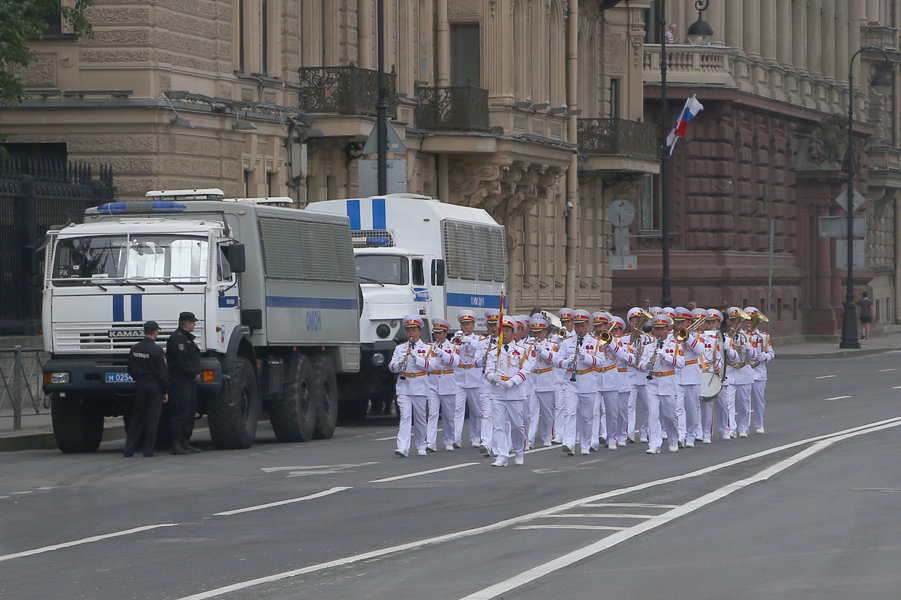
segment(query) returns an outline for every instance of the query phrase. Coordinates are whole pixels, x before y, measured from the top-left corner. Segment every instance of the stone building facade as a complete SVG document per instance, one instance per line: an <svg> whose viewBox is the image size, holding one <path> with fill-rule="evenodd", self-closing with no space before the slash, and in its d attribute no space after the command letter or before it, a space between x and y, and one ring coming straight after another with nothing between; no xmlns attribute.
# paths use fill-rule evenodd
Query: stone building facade
<svg viewBox="0 0 901 600"><path fill-rule="evenodd" d="M89 15L96 34L90 41L57 34L34 43L40 61L23 73L33 98L14 111L2 111L0 125L20 151L39 152L49 144L63 144L67 158L113 165L120 197L138 199L147 189L219 187L232 196L290 195L299 203L360 195L359 175L363 146L375 123L377 48L377 0L161 0L151 3L97 0ZM642 46L649 0L628 2L571 0L385 0L385 69L388 73L390 122L406 149L390 158L405 158L406 190L485 209L508 228L510 308L523 311L535 306L609 306L612 292L606 257L608 233L603 211L619 181L658 172L656 130L643 121Z"/></svg>
<svg viewBox="0 0 901 600"><path fill-rule="evenodd" d="M854 268L856 300L864 289L878 302L877 319L882 327L899 320L899 201L899 130L898 31L901 2L863 2L750 0L739 3L713 0L703 17L715 30L711 45L668 45L669 115L676 115L691 92L705 107L673 154L668 199L672 208L671 267L674 303L694 301L702 306L757 305L771 317L770 330L779 335L835 336L841 329L847 277L841 241L820 236L819 217L843 217L845 213L834 199L845 193L847 180L849 61L863 45L887 48L895 75L891 93L880 97L871 92L868 82L883 54L864 50L854 62L854 188L868 199L857 214L867 216L866 262ZM614 273L614 307L624 308L649 297L655 304L660 298L661 259L659 225L645 213L633 227L640 270ZM649 121L660 120L660 45L645 45L646 110ZM692 2L669 1L666 19L684 33L698 17ZM647 213L661 210L644 189L636 201Z"/></svg>

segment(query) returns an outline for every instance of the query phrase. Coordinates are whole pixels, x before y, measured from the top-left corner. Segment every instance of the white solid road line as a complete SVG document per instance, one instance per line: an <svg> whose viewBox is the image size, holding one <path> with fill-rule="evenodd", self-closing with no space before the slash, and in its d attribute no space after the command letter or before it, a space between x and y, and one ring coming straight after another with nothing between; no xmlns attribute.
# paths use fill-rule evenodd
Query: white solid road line
<svg viewBox="0 0 901 600"><path fill-rule="evenodd" d="M353 468L379 464L378 462L366 462L362 463L355 463L328 465L300 466L265 467L260 468L266 473L282 471L320 470L330 470L337 471L337 470Z"/></svg>
<svg viewBox="0 0 901 600"><path fill-rule="evenodd" d="M661 504L637 503L587 503L580 506L589 508L597 508L610 507L615 508L619 507L640 508L649 508L672 509L677 507L677 505Z"/></svg>
<svg viewBox="0 0 901 600"><path fill-rule="evenodd" d="M214 516L228 516L271 508L318 498L330 495L342 491L347 490L352 488L348 486L334 487L324 491L302 497L290 499L229 511L215 513Z"/></svg>
<svg viewBox="0 0 901 600"><path fill-rule="evenodd" d="M644 522L601 539L585 547L528 570L504 581L464 597L460 600L491 600L518 588L631 539L720 500L752 484L764 481L844 439L882 429L900 425L897 423L870 430L856 432L817 442L813 446L762 470L749 478L728 484L668 512Z"/></svg>
<svg viewBox="0 0 901 600"><path fill-rule="evenodd" d="M635 519L647 519L656 515L652 515L619 513L559 513L561 514L548 515L547 518L612 518Z"/></svg>
<svg viewBox="0 0 901 600"><path fill-rule="evenodd" d="M843 395L841 396L831 397L823 399L826 401L831 401L847 399L851 398L852 396L847 395Z"/></svg>
<svg viewBox="0 0 901 600"><path fill-rule="evenodd" d="M149 525L107 534L99 535L63 543L34 549L27 551L0 556L0 562L25 557L90 543L112 538L124 536L151 530L164 527L172 527L178 525L175 523L167 523L163 524Z"/></svg>
<svg viewBox="0 0 901 600"><path fill-rule="evenodd" d="M459 464L417 472L370 481L369 483L382 483L400 480L440 472L481 464L480 462L471 462Z"/></svg>
<svg viewBox="0 0 901 600"><path fill-rule="evenodd" d="M555 525L527 525L514 527L517 530L532 530L555 529L567 529L590 530L621 531L625 529L625 527L588 525L566 525L557 524Z"/></svg>
<svg viewBox="0 0 901 600"><path fill-rule="evenodd" d="M879 369L878 372L889 372L897 370L894 368L887 368L885 369Z"/></svg>
<svg viewBox="0 0 901 600"><path fill-rule="evenodd" d="M838 376L834 374L833 374L829 375L827 375L815 377L815 379L823 379L834 378Z"/></svg>
<svg viewBox="0 0 901 600"><path fill-rule="evenodd" d="M859 432L868 432L901 425L901 416L793 442L683 474L643 483L571 501L542 510L482 526L400 544L363 553L240 582L183 597L177 600L204 600L278 581L365 561L392 554L445 543L511 527L580 506L687 479L698 477L797 447L843 435ZM656 521L648 520L642 526Z"/></svg>

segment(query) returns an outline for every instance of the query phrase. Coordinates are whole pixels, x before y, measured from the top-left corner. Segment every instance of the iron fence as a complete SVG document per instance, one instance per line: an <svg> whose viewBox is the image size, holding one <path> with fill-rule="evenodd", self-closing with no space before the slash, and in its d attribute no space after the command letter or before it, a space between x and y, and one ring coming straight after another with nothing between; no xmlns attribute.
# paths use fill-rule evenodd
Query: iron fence
<svg viewBox="0 0 901 600"><path fill-rule="evenodd" d="M657 135L657 128L651 124L618 118L579 118L577 126L579 152L584 155L591 156L630 156L652 161L659 161L659 141Z"/></svg>
<svg viewBox="0 0 901 600"><path fill-rule="evenodd" d="M419 104L415 113L416 126L423 129L437 130L487 131L489 127L488 110L488 90L470 86L451 86L449 87L416 87L416 94Z"/></svg>
<svg viewBox="0 0 901 600"><path fill-rule="evenodd" d="M12 348L0 348L0 417L7 418L11 415L13 419L13 429L18 430L22 427L22 417L24 413L37 415L49 409L48 399L44 394L42 388L42 370L45 354L42 350L16 346Z"/></svg>
<svg viewBox="0 0 901 600"><path fill-rule="evenodd" d="M298 68L300 89L298 93L299 107L307 113L335 113L345 115L361 115L376 116L378 97L378 71L362 68L352 63L348 66L312 67ZM387 115L392 118L397 117L396 73L385 73L385 85L387 89Z"/></svg>
<svg viewBox="0 0 901 600"><path fill-rule="evenodd" d="M95 179L90 165L49 159L20 159L14 158L0 158L0 335L33 335L39 330L40 308L42 243L47 230L54 226L80 222L85 208L113 200L112 169L101 166L99 178Z"/></svg>

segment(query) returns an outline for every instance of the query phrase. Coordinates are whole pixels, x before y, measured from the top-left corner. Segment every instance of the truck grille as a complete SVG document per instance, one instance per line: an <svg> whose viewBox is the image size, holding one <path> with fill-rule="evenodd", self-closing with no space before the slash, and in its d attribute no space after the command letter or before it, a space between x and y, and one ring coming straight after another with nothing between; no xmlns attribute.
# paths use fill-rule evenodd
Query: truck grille
<svg viewBox="0 0 901 600"><path fill-rule="evenodd" d="M78 352L90 352L116 354L124 353L139 340L143 338L142 323L118 323L114 325L96 324L81 325L61 324L54 324L55 348L57 353ZM177 328L177 323L168 323L160 322L161 330L156 342L164 346L171 332ZM205 350L202 343L204 332L198 323L194 331L197 344L201 351ZM110 332L120 332L124 335L135 332L140 334L124 337L111 337Z"/></svg>

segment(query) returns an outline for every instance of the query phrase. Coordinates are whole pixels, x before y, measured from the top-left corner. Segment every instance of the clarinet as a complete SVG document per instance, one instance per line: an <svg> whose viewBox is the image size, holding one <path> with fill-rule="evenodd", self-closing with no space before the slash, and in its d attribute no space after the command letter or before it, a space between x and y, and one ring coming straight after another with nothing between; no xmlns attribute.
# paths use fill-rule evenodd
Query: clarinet
<svg viewBox="0 0 901 600"><path fill-rule="evenodd" d="M400 381L406 379L404 372L406 371L408 360L412 354L413 350L413 343L408 341L408 350L401 364L401 370L400 368L401 373L399 376Z"/></svg>
<svg viewBox="0 0 901 600"><path fill-rule="evenodd" d="M652 359L647 377L647 380L653 380L652 374L656 361L657 355L656 350ZM658 340L657 347L658 350L663 348L664 342L663 340Z"/></svg>
<svg viewBox="0 0 901 600"><path fill-rule="evenodd" d="M576 350L574 354L571 366L572 371L572 375L570 379L571 383L576 381L576 371L577 361L579 357L583 339L582 335L577 338L577 345Z"/></svg>
<svg viewBox="0 0 901 600"><path fill-rule="evenodd" d="M486 344L486 348L485 353L482 359L483 364L482 367L482 372L484 375L486 371L487 361L487 357L491 350L491 345L494 340L494 336L492 335L488 337L488 343Z"/></svg>

